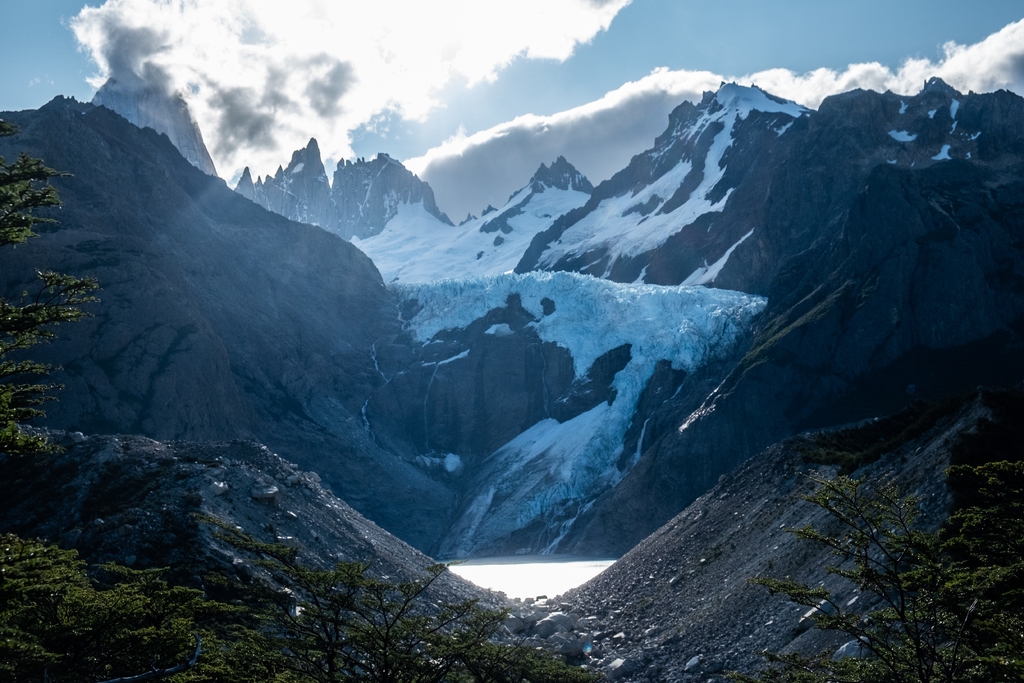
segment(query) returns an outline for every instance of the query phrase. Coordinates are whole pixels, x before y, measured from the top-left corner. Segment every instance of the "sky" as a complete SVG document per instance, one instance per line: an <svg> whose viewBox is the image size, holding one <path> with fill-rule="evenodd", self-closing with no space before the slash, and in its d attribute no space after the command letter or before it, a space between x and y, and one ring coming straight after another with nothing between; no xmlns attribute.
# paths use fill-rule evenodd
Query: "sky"
<svg viewBox="0 0 1024 683"><path fill-rule="evenodd" d="M379 0L106 0L0 0L0 111L39 107L59 93L87 101L108 76L128 71L186 98L222 176L232 183L247 164L256 176L272 172L316 136L330 172L337 161L387 152L432 184L439 206L457 219L490 203L500 205L539 165L563 154L595 183L610 176L664 130L670 110L727 80L756 85L814 108L828 95L858 86L913 94L927 78L938 74L960 90L990 91L1002 87L1024 94L1024 7L1019 0L988 0L971 4L946 0L866 0L822 3L818 0L719 0L699 3L682 0Z"/></svg>

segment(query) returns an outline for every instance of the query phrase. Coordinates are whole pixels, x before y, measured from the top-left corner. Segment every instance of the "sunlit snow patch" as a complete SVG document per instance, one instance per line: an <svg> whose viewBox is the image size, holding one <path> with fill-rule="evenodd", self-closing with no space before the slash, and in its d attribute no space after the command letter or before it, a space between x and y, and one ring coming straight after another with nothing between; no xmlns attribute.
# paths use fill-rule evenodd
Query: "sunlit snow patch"
<svg viewBox="0 0 1024 683"><path fill-rule="evenodd" d="M753 234L754 230L752 229L742 237L734 244L729 247L722 257L718 259L715 263L698 268L682 282L683 285L702 285L714 282L735 249Z"/></svg>
<svg viewBox="0 0 1024 683"><path fill-rule="evenodd" d="M534 272L458 281L450 280L418 285L393 285L404 298L417 300L421 306L409 325L416 339L425 343L442 330L464 328L491 310L505 306L510 294L518 294L524 308L537 319L531 325L542 340L556 343L572 353L576 377L583 377L597 358L624 344L630 344L631 361L614 377L615 399L562 423L550 418L534 425L494 452L487 461L486 486L470 503L442 552L449 556L469 556L482 547L542 518L547 525L529 551L552 552L577 515L586 509L600 492L617 483L626 472L616 467L641 393L659 361L668 360L674 368L691 372L713 359L731 351L749 321L766 305L763 298L738 292L685 286L666 287L641 284L622 284L569 272ZM546 298L554 302L554 311L546 316L541 301Z"/></svg>
<svg viewBox="0 0 1024 683"><path fill-rule="evenodd" d="M932 160L940 161L943 160L951 160L949 153L951 146L947 144L943 145L939 153L932 157Z"/></svg>
<svg viewBox="0 0 1024 683"><path fill-rule="evenodd" d="M901 142L910 142L916 139L917 134L912 134L907 131L902 131L892 130L887 134L895 140Z"/></svg>

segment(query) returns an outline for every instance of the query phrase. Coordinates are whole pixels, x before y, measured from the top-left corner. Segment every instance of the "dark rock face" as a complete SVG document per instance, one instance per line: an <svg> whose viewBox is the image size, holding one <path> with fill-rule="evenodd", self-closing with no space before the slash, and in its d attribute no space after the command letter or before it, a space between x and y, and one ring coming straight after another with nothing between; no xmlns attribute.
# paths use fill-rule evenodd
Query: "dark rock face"
<svg viewBox="0 0 1024 683"><path fill-rule="evenodd" d="M62 368L53 378L66 386L58 402L48 407L47 426L93 433L139 433L158 439L212 439L257 438L308 469L319 471L327 484L365 514L422 548L434 542L453 503L449 491L418 469L380 450L365 433L359 414L364 401L382 381L372 362L373 342L397 330L396 303L367 257L339 237L266 211L191 166L163 136L133 126L111 111L59 98L37 111L3 115L23 131L0 142L0 154L9 159L22 150L73 176L54 180L65 205L51 214L59 220L26 245L0 253L3 292L16 297L24 288L32 292L35 268L96 277L101 284L100 303L91 306L92 319L58 330L59 340L33 354Z"/></svg>
<svg viewBox="0 0 1024 683"><path fill-rule="evenodd" d="M714 484L717 477L774 441L810 427L838 424L897 411L916 398L935 399L985 383L1012 387L1024 378L1024 224L1024 100L1007 92L963 96L935 83L913 98L859 91L827 99L818 112L793 125L791 147L773 174L760 228L736 250L714 285L767 294L769 303L747 355L722 373L712 391L674 416L672 428L647 432L652 442L631 474L580 522L564 549L593 553L620 538L623 551ZM908 143L893 139L890 130L919 136ZM946 144L953 160L932 160Z"/></svg>
<svg viewBox="0 0 1024 683"><path fill-rule="evenodd" d="M269 210L293 220L319 226L346 239L357 237L363 238L379 233L390 220L396 216L402 205L422 204L423 210L448 226L452 222L437 207L432 190L397 161L382 153L370 161L342 162L335 171L333 185L329 183L316 140L312 138L306 148L295 152L287 168L279 168L275 175L253 181L247 167L234 190Z"/></svg>
<svg viewBox="0 0 1024 683"><path fill-rule="evenodd" d="M549 166L542 163L531 179L531 184L535 191L542 191L543 186L552 187L563 190L574 190L587 193L592 193L594 188L590 181L561 155Z"/></svg>
<svg viewBox="0 0 1024 683"><path fill-rule="evenodd" d="M433 457L454 453L462 458L470 475L476 470L479 462L533 424L551 415L555 405L572 385L574 376L572 357L563 347L541 341L536 332L526 326L535 320L513 296L505 308L495 309L465 329L442 333L436 342L423 346L399 345L379 349L377 359L388 381L372 395L364 413L373 431L398 451ZM500 333L487 332L495 326L505 326ZM405 358L396 357L396 352L406 354Z"/></svg>
<svg viewBox="0 0 1024 683"><path fill-rule="evenodd" d="M387 154L381 153L371 161L345 162L339 165L335 172L332 185L332 196L340 214L339 234L346 238L354 237L366 237L379 233L396 214L402 204L422 204L425 211L447 225L452 225L451 220L437 208L432 189Z"/></svg>
<svg viewBox="0 0 1024 683"><path fill-rule="evenodd" d="M208 175L217 176L216 168L202 138L201 131L193 119L185 101L180 95L166 93L138 78L121 80L109 79L95 94L92 101L94 105L107 107L141 128L149 127L168 136L171 142L188 161Z"/></svg>
<svg viewBox="0 0 1024 683"><path fill-rule="evenodd" d="M269 210L295 221L320 226L333 232L337 231L337 219L332 200L327 176L316 140L311 138L306 148L293 152L291 161L286 169L278 168L277 175L258 180L254 185L247 167L235 190Z"/></svg>

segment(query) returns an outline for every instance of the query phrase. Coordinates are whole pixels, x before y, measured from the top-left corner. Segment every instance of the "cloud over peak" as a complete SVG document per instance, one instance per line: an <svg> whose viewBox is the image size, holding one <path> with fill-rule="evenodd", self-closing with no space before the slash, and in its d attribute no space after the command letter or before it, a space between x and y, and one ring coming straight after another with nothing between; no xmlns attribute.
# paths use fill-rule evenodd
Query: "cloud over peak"
<svg viewBox="0 0 1024 683"><path fill-rule="evenodd" d="M197 0L107 0L101 7L85 7L71 22L77 39L99 65L95 87L110 77L182 94L208 137L219 167L231 172L247 165L268 171L313 134L320 140L328 157L339 158L351 155L349 132L390 110L407 119L421 119L439 104L436 94L454 77L471 84L492 79L517 57L565 60L577 46L607 27L629 0L501 0L484 3L473 0L439 0L429 3L404 0L380 0L376 2L304 0L224 0L216 2Z"/></svg>
<svg viewBox="0 0 1024 683"><path fill-rule="evenodd" d="M1024 20L1009 25L974 45L945 44L940 60L910 59L894 70L876 62L852 64L841 70L822 68L801 74L785 69L772 69L741 76L716 74L702 71L657 69L645 78L624 85L593 102L548 116L525 115L471 135L457 135L405 164L432 186L441 208L452 215L462 215L499 202L524 184L538 164L563 155L595 184L624 167L632 156L648 148L666 127L669 113L684 100L698 102L704 91L715 90L721 82L734 81L744 85L756 85L770 93L816 109L826 97L858 88L915 95L927 80L937 76L961 92L988 92L1003 88L1024 94Z"/></svg>

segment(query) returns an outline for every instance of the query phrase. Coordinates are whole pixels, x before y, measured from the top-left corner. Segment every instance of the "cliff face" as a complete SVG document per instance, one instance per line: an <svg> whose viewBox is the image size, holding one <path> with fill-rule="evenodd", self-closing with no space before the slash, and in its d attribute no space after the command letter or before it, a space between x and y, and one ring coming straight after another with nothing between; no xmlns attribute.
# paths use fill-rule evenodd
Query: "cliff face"
<svg viewBox="0 0 1024 683"><path fill-rule="evenodd" d="M295 151L287 167L278 169L276 173L253 181L247 166L235 189L240 194L269 210L293 220L321 227L346 239L365 238L379 234L404 206L420 207L426 216L439 223L438 227L451 226L451 221L437 207L432 190L397 161L382 153L370 161L341 162L334 173L333 184L329 184L316 139L311 139L306 148Z"/></svg>
<svg viewBox="0 0 1024 683"><path fill-rule="evenodd" d="M192 117L185 100L179 94L168 94L139 80L120 80L110 79L97 91L92 101L94 105L107 107L141 128L149 127L168 136L171 142L188 161L208 175L217 176L215 165L204 143L201 131Z"/></svg>
<svg viewBox="0 0 1024 683"><path fill-rule="evenodd" d="M346 238L355 237L364 238L380 233L388 222L396 216L401 206L421 204L425 212L448 226L452 222L438 208L431 188L398 162L383 152L370 161L345 162L339 165L335 172L332 184L332 195L340 216L339 234Z"/></svg>

